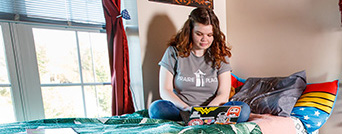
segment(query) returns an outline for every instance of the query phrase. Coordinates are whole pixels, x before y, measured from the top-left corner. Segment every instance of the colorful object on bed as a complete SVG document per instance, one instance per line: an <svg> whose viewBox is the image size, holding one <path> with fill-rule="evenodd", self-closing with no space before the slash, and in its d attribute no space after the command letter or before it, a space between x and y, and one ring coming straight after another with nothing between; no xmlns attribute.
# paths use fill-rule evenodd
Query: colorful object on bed
<svg viewBox="0 0 342 134"><path fill-rule="evenodd" d="M296 117L301 120L308 133L311 133L318 129L326 122L330 115L335 103L337 97L338 89L338 80L334 80L336 81L322 83L310 84L307 85L301 96L298 100L293 109L290 115Z"/></svg>
<svg viewBox="0 0 342 134"><path fill-rule="evenodd" d="M231 89L229 97L229 99L234 96L236 92L238 92L237 88L240 87L244 84L246 80L238 77L232 73L231 74Z"/></svg>
<svg viewBox="0 0 342 134"><path fill-rule="evenodd" d="M233 88L237 88L241 86L245 83L246 80L241 78L237 77L235 74L231 73L231 85Z"/></svg>
<svg viewBox="0 0 342 134"><path fill-rule="evenodd" d="M226 125L221 125L217 124L211 125L185 126L183 122L176 122L168 120L152 119L148 118L148 114L147 110L142 110L132 114L128 114L120 116L116 116L103 118L68 118L46 119L5 124L0 124L0 133L26 133L27 129L38 129L36 128L45 129L72 128L78 133L133 133L131 134L140 133L180 133L184 134L205 133L213 134L216 133L243 134L261 134L261 130L257 124L250 122Z"/></svg>

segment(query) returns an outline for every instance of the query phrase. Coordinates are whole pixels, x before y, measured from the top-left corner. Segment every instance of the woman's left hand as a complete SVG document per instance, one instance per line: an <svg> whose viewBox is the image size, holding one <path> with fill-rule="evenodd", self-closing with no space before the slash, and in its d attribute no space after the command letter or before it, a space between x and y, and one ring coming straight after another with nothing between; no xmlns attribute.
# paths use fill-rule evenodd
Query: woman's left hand
<svg viewBox="0 0 342 134"><path fill-rule="evenodd" d="M191 111L192 107L190 106L188 106L181 109L183 111Z"/></svg>

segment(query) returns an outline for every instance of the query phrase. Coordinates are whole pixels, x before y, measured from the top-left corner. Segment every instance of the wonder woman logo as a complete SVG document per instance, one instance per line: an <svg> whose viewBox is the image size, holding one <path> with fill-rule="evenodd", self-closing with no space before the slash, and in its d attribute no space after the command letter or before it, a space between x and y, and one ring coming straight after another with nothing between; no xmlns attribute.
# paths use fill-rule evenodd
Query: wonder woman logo
<svg viewBox="0 0 342 134"><path fill-rule="evenodd" d="M201 114L207 114L212 111L216 110L218 107L205 107L207 108L199 107L194 107L195 110L201 112Z"/></svg>

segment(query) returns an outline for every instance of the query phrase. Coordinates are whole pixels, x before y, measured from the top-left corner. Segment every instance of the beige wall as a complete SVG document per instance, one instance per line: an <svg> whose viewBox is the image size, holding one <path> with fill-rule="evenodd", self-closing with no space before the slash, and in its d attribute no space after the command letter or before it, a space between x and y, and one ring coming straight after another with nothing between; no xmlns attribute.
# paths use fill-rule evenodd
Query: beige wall
<svg viewBox="0 0 342 134"><path fill-rule="evenodd" d="M256 1L244 0L227 0L227 23L228 41L233 47L232 51L233 55L231 59L233 69L233 73L243 78L254 76L285 76L300 70L306 70L308 82L321 82L339 79L341 80L342 72L342 30L340 16L338 9L338 0L260 0ZM328 121L320 130L320 134L333 134L342 132L342 90L340 90L340 94L331 118Z"/></svg>
<svg viewBox="0 0 342 134"><path fill-rule="evenodd" d="M253 2L246 0L227 0L227 16L228 38L233 47L233 55L232 60L234 71L237 75L245 78L251 76L264 76L287 75L300 70L306 70L307 74L308 82L319 82L341 78L342 66L342 30L340 26L340 16L338 10L338 0L326 0L322 1L318 0L278 0L274 1L264 0L260 0Z"/></svg>
<svg viewBox="0 0 342 134"><path fill-rule="evenodd" d="M260 0L256 1L246 0L214 0L214 8L219 17L221 22L221 26L227 34L228 41L233 46L231 62L233 67L233 73L243 78L247 78L253 76L285 76L301 70L306 70L308 82L323 82L338 79L342 80L342 29L340 26L340 17L338 9L338 0ZM142 50L142 57L143 75L146 106L148 107L150 102L159 98L158 85L158 77L159 67L157 64L161 58L166 48L166 41L180 28L190 12L194 8L190 7L180 6L150 2L146 0L137 0L138 4L139 28L140 41ZM320 131L320 134L332 134L342 132L342 90L340 90L340 95L334 109L332 116Z"/></svg>
<svg viewBox="0 0 342 134"><path fill-rule="evenodd" d="M166 43L182 26L186 20L189 14L194 7L176 5L168 4L163 3L151 2L147 0L137 0L139 23L139 32L141 48L142 59L143 79L144 91L145 105L147 109L152 101L160 98L159 95L158 86L159 68L158 63L167 47ZM214 2L214 10L220 20L220 24L222 31L226 33L226 0L218 0Z"/></svg>

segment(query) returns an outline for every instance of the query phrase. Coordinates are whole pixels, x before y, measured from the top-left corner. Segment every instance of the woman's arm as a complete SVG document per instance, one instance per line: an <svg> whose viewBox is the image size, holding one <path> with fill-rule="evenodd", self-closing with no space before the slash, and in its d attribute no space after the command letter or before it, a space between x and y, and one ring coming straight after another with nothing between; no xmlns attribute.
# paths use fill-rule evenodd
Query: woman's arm
<svg viewBox="0 0 342 134"><path fill-rule="evenodd" d="M170 101L175 104L175 106L183 110L184 111L190 111L190 109L191 107L181 100L173 91L174 87L173 86L173 74L164 67L162 66L160 66L159 81L159 87L160 95L163 100L167 100Z"/></svg>
<svg viewBox="0 0 342 134"><path fill-rule="evenodd" d="M218 106L226 103L228 100L231 88L231 72L229 71L222 73L218 76L218 88L216 96L209 104L209 106Z"/></svg>

